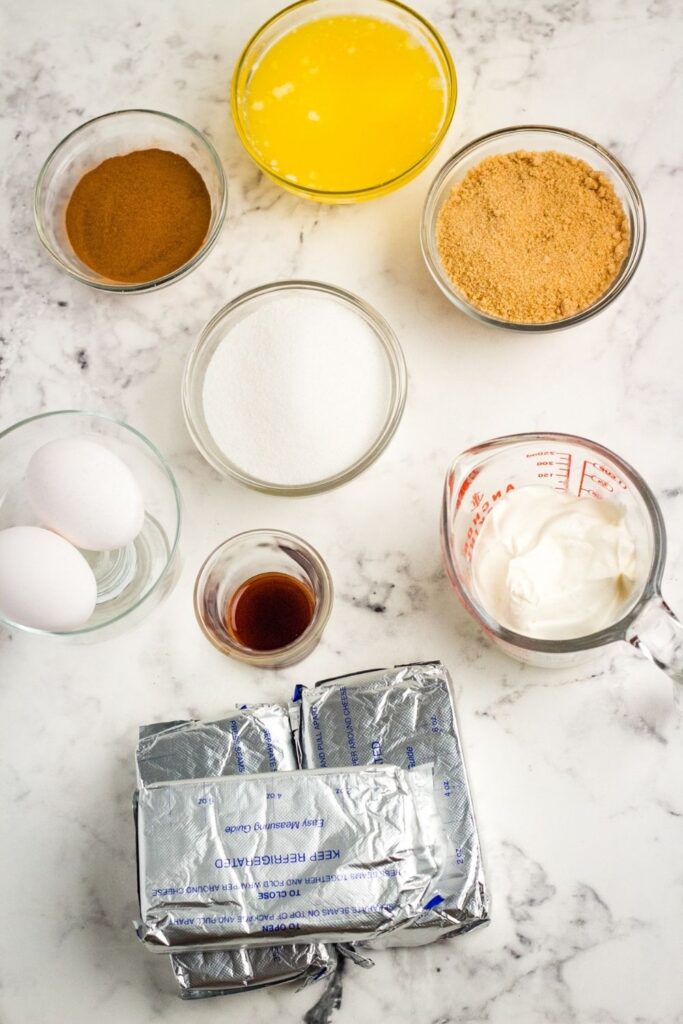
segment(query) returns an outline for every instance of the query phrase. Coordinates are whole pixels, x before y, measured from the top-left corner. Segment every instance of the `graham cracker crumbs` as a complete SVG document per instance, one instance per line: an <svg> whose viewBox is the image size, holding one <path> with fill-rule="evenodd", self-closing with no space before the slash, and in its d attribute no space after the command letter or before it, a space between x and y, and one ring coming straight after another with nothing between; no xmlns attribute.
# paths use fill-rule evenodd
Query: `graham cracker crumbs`
<svg viewBox="0 0 683 1024"><path fill-rule="evenodd" d="M436 235L439 258L448 276L473 306L490 315L513 322L542 323L556 321L586 309L605 292L617 274L629 249L629 221L608 177L577 158L554 151L533 152L517 151L488 157L469 170L448 196L438 215Z"/></svg>

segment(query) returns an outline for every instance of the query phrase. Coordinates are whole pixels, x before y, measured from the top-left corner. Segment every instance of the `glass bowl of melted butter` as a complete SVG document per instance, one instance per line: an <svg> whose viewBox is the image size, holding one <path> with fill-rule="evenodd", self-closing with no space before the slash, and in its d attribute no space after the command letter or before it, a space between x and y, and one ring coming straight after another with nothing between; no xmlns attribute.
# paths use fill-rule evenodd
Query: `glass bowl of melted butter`
<svg viewBox="0 0 683 1024"><path fill-rule="evenodd" d="M418 174L434 156L452 120L458 92L454 64L443 39L423 17L393 0L303 0L276 14L255 33L240 56L232 77L231 102L233 119L243 146L262 171L283 188L312 200L329 203L355 202L374 198L397 189Z"/></svg>

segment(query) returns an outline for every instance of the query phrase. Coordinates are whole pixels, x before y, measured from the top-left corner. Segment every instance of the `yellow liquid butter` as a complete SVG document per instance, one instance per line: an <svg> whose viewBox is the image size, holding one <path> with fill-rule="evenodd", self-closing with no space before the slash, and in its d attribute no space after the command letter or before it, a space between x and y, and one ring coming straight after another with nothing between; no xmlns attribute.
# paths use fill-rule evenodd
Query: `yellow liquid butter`
<svg viewBox="0 0 683 1024"><path fill-rule="evenodd" d="M294 28L273 43L253 66L240 105L248 140L256 158L276 177L297 187L316 191L345 193L366 190L391 181L418 164L434 144L443 125L448 101L443 71L426 45L401 26L370 16L339 15L316 19Z"/></svg>

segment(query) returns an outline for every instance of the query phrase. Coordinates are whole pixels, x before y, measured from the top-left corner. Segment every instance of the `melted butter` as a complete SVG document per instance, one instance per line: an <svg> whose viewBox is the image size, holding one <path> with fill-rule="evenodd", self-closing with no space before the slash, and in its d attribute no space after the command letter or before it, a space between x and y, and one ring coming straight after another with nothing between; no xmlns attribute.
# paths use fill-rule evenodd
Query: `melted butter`
<svg viewBox="0 0 683 1024"><path fill-rule="evenodd" d="M276 175L297 185L323 191L347 192L374 187L399 176L421 160L436 139L443 120L446 100L442 76L433 54L420 41L400 26L373 17L341 15L310 21L290 31L274 43L254 66L241 102L249 140L261 160Z"/></svg>

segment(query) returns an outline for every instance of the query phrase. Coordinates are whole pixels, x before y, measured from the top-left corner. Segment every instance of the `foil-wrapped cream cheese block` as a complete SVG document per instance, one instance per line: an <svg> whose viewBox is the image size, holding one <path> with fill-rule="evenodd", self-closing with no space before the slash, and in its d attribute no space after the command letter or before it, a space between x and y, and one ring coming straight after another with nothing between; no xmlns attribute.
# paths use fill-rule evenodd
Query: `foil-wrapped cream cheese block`
<svg viewBox="0 0 683 1024"><path fill-rule="evenodd" d="M294 981L315 981L332 974L337 964L337 955L334 946L318 943L208 951L198 951L175 955L170 959L184 1000L223 995Z"/></svg>
<svg viewBox="0 0 683 1024"><path fill-rule="evenodd" d="M297 761L288 717L282 706L262 704L236 709L229 717L211 722L184 720L142 726L136 754L136 771L139 785L160 781L296 769ZM338 961L333 946L317 943L249 949L244 948L190 953L169 959L183 999L190 999L260 988L291 981L304 984L318 980L333 971Z"/></svg>
<svg viewBox="0 0 683 1024"><path fill-rule="evenodd" d="M432 765L426 765L407 771L393 765L378 765L345 769L323 769L159 782L140 787L138 798L138 853L141 918L137 934L146 945L161 952L181 952L308 941L345 942L374 939L409 923L420 914L443 860L442 835L435 804Z"/></svg>
<svg viewBox="0 0 683 1024"><path fill-rule="evenodd" d="M388 763L413 771L420 765L434 764L435 797L445 844L445 858L433 892L431 905L409 928L389 934L380 943L386 945L417 945L431 942L448 933L465 932L489 920L489 897L483 870L479 839L456 718L450 676L440 662L373 670L323 681L312 689L298 687L290 712L299 750L299 761L307 768Z"/></svg>
<svg viewBox="0 0 683 1024"><path fill-rule="evenodd" d="M136 759L137 786L183 779L225 776L283 770L293 770L298 767L287 714L280 705L261 704L237 709L225 719L209 722L186 720L150 724L140 728Z"/></svg>

